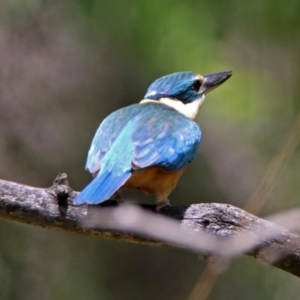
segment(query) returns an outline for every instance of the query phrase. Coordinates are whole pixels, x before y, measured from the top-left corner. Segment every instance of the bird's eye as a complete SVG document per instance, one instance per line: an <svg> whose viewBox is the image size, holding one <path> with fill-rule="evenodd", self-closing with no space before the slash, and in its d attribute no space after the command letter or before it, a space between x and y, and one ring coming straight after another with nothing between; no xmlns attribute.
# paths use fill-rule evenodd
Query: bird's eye
<svg viewBox="0 0 300 300"><path fill-rule="evenodd" d="M193 91L198 92L201 86L201 82L199 80L195 80L193 83L192 88Z"/></svg>

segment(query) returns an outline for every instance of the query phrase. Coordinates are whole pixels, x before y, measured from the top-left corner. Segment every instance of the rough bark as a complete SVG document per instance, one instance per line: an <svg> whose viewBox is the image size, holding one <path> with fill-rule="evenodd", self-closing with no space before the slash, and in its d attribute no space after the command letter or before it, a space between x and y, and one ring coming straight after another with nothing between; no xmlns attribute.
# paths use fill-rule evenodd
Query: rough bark
<svg viewBox="0 0 300 300"><path fill-rule="evenodd" d="M300 277L300 239L299 235L276 225L266 220L257 217L239 208L227 204L209 203L192 204L188 206L164 207L156 214L154 205L140 205L148 211L140 209L132 214L126 205L116 208L117 202L109 201L99 207L73 206L72 199L78 194L69 187L66 175L62 173L56 178L52 187L48 188L37 188L11 182L0 180L0 217L38 226L74 232L89 235L95 235L106 238L137 243L161 245L185 247L203 254L229 257L233 257L244 253Z"/></svg>

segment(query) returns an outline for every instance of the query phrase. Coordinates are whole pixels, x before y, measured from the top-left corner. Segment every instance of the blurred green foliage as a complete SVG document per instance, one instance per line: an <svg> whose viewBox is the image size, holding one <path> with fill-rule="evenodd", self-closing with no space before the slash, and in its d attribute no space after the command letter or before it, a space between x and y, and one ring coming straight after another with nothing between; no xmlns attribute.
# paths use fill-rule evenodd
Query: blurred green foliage
<svg viewBox="0 0 300 300"><path fill-rule="evenodd" d="M49 186L58 172L68 172L72 187L80 190L91 178L84 170L84 162L91 138L102 119L115 109L139 101L152 81L158 77L174 71L189 70L206 73L232 69L235 74L226 84L209 95L197 119L203 131L203 138L198 157L188 170L171 196L172 204L207 201L216 202L227 202L241 207L260 182L269 162L297 115L300 107L300 56L299 52L300 40L300 2L296 0L272 0L243 2L235 0L222 1L168 0L157 1L77 0L54 1L32 0L19 1L1 0L0 5L0 178L37 186ZM186 299L206 264L196 256L179 249L154 248L84 237L17 224L2 220L0 230L0 299L26 299ZM300 291L298 281L290 275L247 258L243 258L234 263L220 279L214 289L210 299L298 299ZM263 214L281 211L299 205L300 156L297 150L274 188ZM139 194L132 194L139 199L145 199Z"/></svg>

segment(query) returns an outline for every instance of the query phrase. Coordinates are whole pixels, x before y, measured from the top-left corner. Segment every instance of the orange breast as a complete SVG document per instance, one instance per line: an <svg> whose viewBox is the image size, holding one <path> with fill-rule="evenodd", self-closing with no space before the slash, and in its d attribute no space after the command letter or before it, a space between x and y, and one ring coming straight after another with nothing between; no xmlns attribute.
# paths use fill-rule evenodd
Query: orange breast
<svg viewBox="0 0 300 300"><path fill-rule="evenodd" d="M131 188L141 190L149 194L154 194L158 195L158 201L167 199L172 190L175 188L180 177L184 172L186 167L183 168L177 171L165 171L160 168L156 167L150 167L134 171L132 175L123 187L126 188Z"/></svg>

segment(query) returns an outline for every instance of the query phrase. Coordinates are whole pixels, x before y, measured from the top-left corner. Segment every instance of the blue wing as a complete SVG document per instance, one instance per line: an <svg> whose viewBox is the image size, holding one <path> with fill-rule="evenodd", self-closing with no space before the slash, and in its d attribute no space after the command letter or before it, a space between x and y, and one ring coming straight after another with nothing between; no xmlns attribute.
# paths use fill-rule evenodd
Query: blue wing
<svg viewBox="0 0 300 300"><path fill-rule="evenodd" d="M138 104L134 104L120 109L114 112L107 117L100 125L92 141L89 151L86 164L86 170L95 175L100 171L101 165L103 159L105 155L110 149L112 145L116 139L120 134L130 119L137 115L147 107Z"/></svg>
<svg viewBox="0 0 300 300"><path fill-rule="evenodd" d="M200 129L196 123L166 105L153 103L144 103L130 106L117 111L104 120L97 132L92 144L87 163L87 167L91 173L95 173L100 169L99 173L95 178L79 195L75 200L75 204L90 203L95 204L100 203L108 199L126 182L131 175L133 170L150 166L158 166L165 170L178 170L194 159L201 139L201 133Z"/></svg>
<svg viewBox="0 0 300 300"><path fill-rule="evenodd" d="M150 166L158 166L165 170L171 171L180 169L185 165L193 160L198 149L201 137L201 132L199 126L193 121L189 119L175 110L167 106L159 104L153 104L161 106L154 113L147 110L143 111L141 117L136 120L136 126L131 138L131 139L134 144L134 156L132 162L133 168L144 168Z"/></svg>

